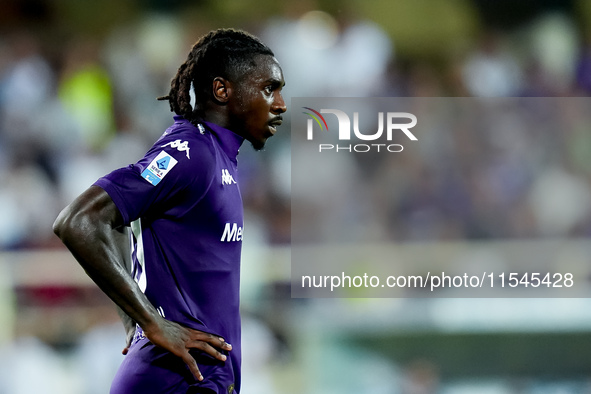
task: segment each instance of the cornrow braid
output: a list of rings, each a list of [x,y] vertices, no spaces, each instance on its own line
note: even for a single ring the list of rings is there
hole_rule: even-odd
[[[171,83],[171,87],[167,96],[158,97],[158,100],[168,100],[171,111],[194,123],[198,122],[202,118],[206,103],[212,96],[212,82],[214,78],[221,77],[233,81],[238,81],[247,71],[256,66],[254,58],[259,55],[267,55],[274,56],[273,52],[256,37],[241,30],[229,29],[219,29],[210,32],[199,39],[193,46],[186,60],[179,68]],[[196,101],[194,109],[191,105],[190,89],[193,85]]]

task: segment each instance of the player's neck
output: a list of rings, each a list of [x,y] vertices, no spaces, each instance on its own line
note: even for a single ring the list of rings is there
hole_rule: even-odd
[[[203,120],[210,123],[213,123],[219,126],[223,127],[227,129],[230,129],[229,121],[228,118],[224,112],[216,111],[208,111],[203,115]]]

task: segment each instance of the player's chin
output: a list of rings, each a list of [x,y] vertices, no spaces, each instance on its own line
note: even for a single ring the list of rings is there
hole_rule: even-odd
[[[258,138],[252,138],[250,141],[253,147],[256,151],[259,151],[263,149],[268,139],[274,135],[270,130],[263,135]]]
[[[250,141],[254,150],[258,151],[262,150],[265,146],[267,139],[268,138],[264,138],[262,139],[258,139],[254,140],[254,139]]]

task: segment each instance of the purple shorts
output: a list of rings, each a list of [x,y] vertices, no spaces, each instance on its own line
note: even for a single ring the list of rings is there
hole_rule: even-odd
[[[111,386],[110,394],[132,394],[136,393],[183,394],[199,393],[216,394],[236,394],[233,369],[231,362],[222,362],[206,354],[196,351],[191,351],[205,380],[199,382],[194,378],[186,364],[178,357],[160,347],[154,345],[145,337],[141,331],[137,331],[127,355],[119,368]]]

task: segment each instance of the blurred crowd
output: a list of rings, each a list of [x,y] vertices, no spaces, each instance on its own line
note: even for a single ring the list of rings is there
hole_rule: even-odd
[[[339,153],[332,149],[318,153],[317,142],[292,140],[293,212],[292,241],[298,243],[366,243],[471,241],[588,238],[591,234],[591,104],[586,97],[514,97],[493,99],[455,98],[406,98],[387,102],[379,99],[367,100],[364,107],[357,102],[362,133],[370,134],[376,130],[376,113],[393,107],[414,114],[420,122],[412,129],[419,141],[411,141],[403,137],[388,142],[384,136],[375,142],[383,144],[382,152],[348,153],[349,143],[326,133],[322,144],[338,144]],[[351,101],[333,100],[325,107],[354,111]],[[405,149],[398,153],[387,152],[385,145],[398,142]]]
[[[170,80],[191,45],[204,30],[181,26],[171,15],[151,14],[136,22],[115,28],[106,37],[76,36],[56,46],[40,34],[18,28],[0,37],[0,192],[0,249],[49,248],[57,243],[49,228],[58,211],[100,176],[116,168],[136,161],[172,121],[168,106],[154,98],[167,92]],[[288,101],[292,97],[406,96],[411,97],[480,96],[582,96],[591,92],[591,51],[586,38],[570,16],[557,13],[543,15],[516,34],[483,28],[465,49],[451,53],[444,63],[435,64],[420,60],[399,59],[396,55],[396,37],[389,36],[380,25],[358,17],[347,9],[335,15],[309,8],[312,2],[293,2],[280,14],[251,30],[272,47],[283,66],[286,80],[285,96]],[[271,244],[288,243],[290,238],[289,121],[261,155],[243,149],[241,153],[241,178],[247,212],[255,218],[252,232]],[[458,179],[442,179],[428,171],[421,182],[406,182],[404,193],[408,201],[386,207],[402,239],[413,239],[413,227],[405,225],[416,212],[417,201],[422,200],[431,210],[442,211],[450,190],[463,196],[466,205],[478,205],[479,193],[471,186],[456,188]],[[566,148],[555,153],[563,156],[555,170],[563,173],[582,190],[589,187],[586,177],[589,166],[584,144],[591,138],[582,126],[575,131],[554,130],[549,137]],[[487,219],[454,212],[436,219],[445,224],[449,220],[466,229],[457,233],[456,238],[513,237],[510,222],[515,215],[496,216],[496,231],[478,230],[486,224],[472,223]],[[505,193],[500,187],[518,176],[510,167],[525,168],[499,154],[482,165],[471,165],[475,177],[498,193]],[[459,166],[464,158],[452,151],[470,150],[469,159],[491,157],[486,135],[455,130],[467,137],[462,141],[455,139],[446,158],[450,166]],[[515,193],[532,192],[535,182],[531,178]],[[495,184],[489,182],[494,173],[501,177]],[[428,166],[429,158],[421,158],[420,166]],[[532,236],[545,231],[528,231]],[[568,227],[562,235],[575,231]],[[528,212],[516,212],[519,218]]]
[[[154,99],[167,91],[169,81],[193,38],[194,29],[183,29],[171,17],[150,16],[136,24],[118,28],[105,38],[75,37],[48,56],[43,37],[23,30],[12,32],[0,38],[0,137],[2,189],[0,193],[0,247],[8,249],[50,246],[54,241],[49,229],[56,212],[99,176],[115,168],[135,161],[171,121],[166,105]],[[548,15],[533,23],[520,48],[500,32],[483,31],[470,49],[451,58],[443,72],[424,62],[400,64],[395,57],[395,37],[390,37],[377,25],[369,21],[354,19],[352,12],[343,12],[335,17],[325,12],[307,9],[304,2],[287,8],[284,15],[273,18],[257,32],[276,52],[285,72],[287,97],[326,96],[563,96],[586,94],[591,88],[591,55],[573,20],[564,15]],[[287,242],[289,238],[289,184],[276,169],[288,169],[288,137],[270,143],[270,154],[246,157],[246,163],[241,163],[247,209],[262,219],[262,231],[270,242]],[[568,139],[574,136],[557,130],[556,135]],[[288,135],[287,124],[281,134]],[[471,149],[479,149],[477,140]],[[516,51],[528,47],[527,53]],[[401,216],[408,210],[400,209]]]

